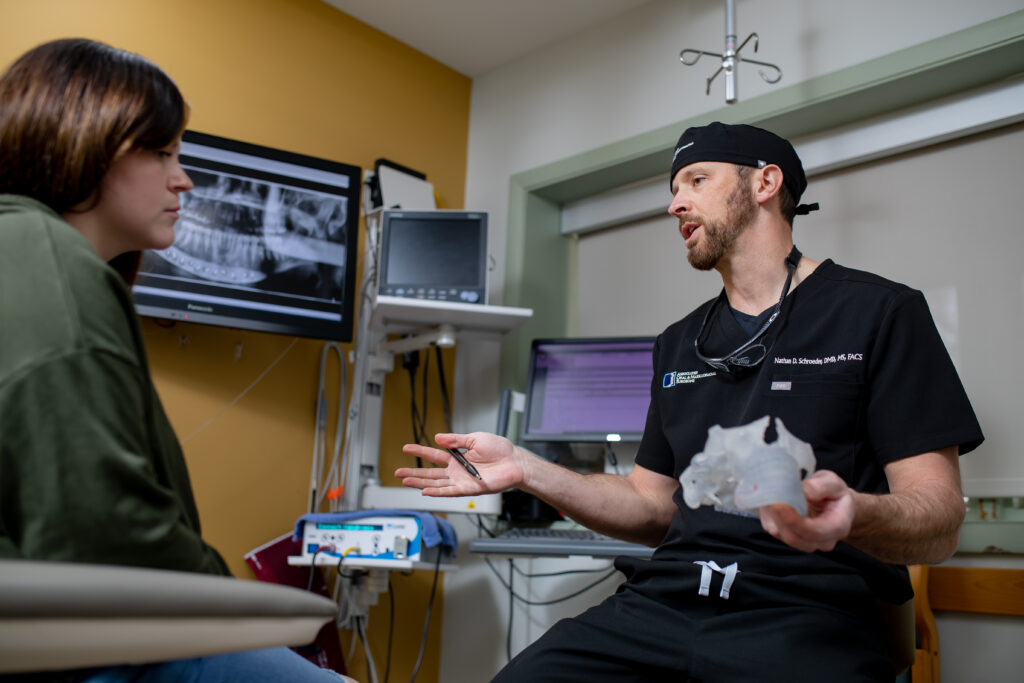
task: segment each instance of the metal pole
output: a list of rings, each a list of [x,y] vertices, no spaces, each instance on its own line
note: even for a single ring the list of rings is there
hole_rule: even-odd
[[[735,13],[734,0],[726,0],[726,25],[725,48],[723,55],[722,65],[725,73],[726,99],[727,104],[734,104],[737,100],[737,91],[735,79],[735,74],[737,62],[736,53],[737,35],[735,25]]]

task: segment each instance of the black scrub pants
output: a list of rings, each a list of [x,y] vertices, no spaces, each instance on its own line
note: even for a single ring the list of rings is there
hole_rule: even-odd
[[[744,587],[723,600],[714,590],[709,597],[697,596],[694,584],[692,597],[653,595],[626,584],[607,600],[576,617],[559,621],[543,636],[519,654],[494,678],[492,683],[700,682],[705,683],[842,683],[893,682],[895,674],[879,613],[872,600],[843,600],[851,610],[800,597],[785,603],[773,588],[761,589],[744,580]]]

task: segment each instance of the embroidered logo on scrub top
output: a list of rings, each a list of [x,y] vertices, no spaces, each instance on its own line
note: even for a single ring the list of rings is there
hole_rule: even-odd
[[[864,358],[864,353],[843,353],[829,356],[815,357],[774,357],[773,362],[777,365],[815,365],[820,366],[848,362],[862,362]]]
[[[674,371],[663,374],[662,387],[668,389],[683,384],[694,384],[697,380],[715,376],[715,371],[706,372],[692,371]]]

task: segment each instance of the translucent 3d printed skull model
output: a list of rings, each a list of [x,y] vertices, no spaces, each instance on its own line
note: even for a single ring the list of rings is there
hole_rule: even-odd
[[[787,431],[780,419],[774,419],[778,438],[772,443],[765,443],[764,436],[771,417],[766,416],[747,425],[727,429],[716,425],[709,429],[704,451],[695,455],[680,477],[684,500],[689,507],[695,509],[702,505],[715,505],[718,510],[756,513],[759,506],[777,503],[787,503],[803,516],[808,511],[801,483],[802,477],[813,472],[816,462],[812,447]]]

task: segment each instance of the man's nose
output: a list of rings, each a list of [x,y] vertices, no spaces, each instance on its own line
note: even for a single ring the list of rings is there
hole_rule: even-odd
[[[691,209],[691,205],[687,197],[685,197],[683,192],[680,191],[675,194],[668,208],[668,212],[670,215],[677,216],[684,213],[688,213]]]

